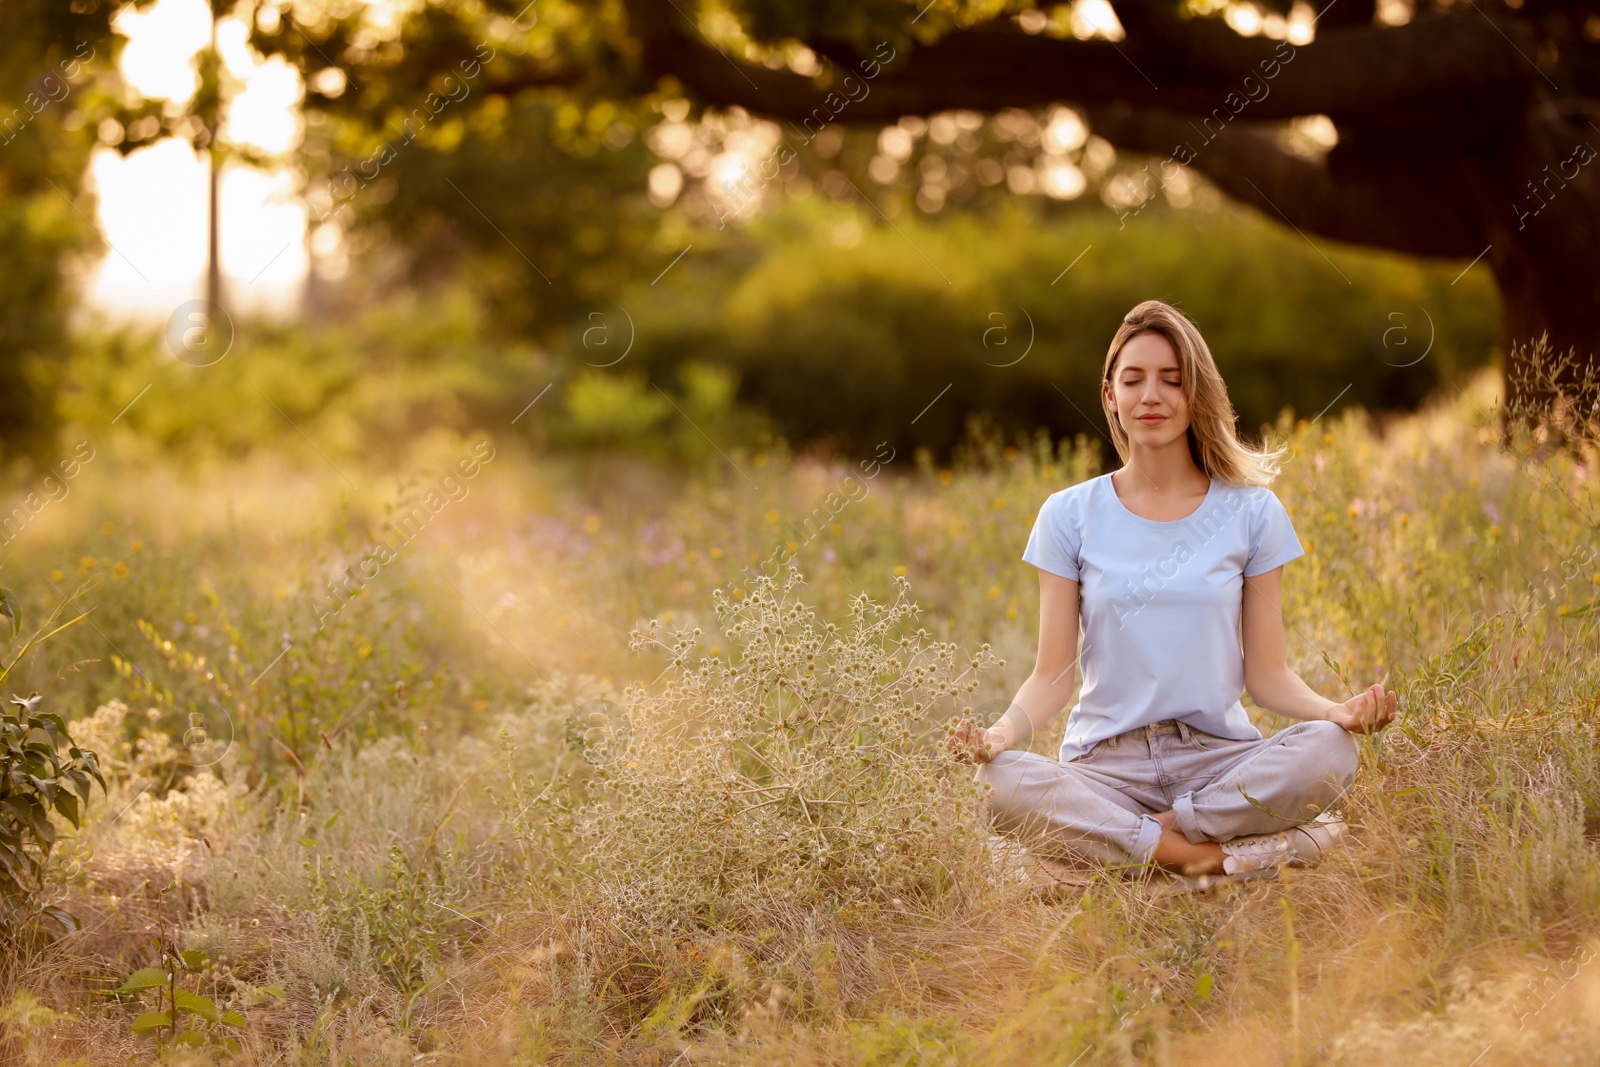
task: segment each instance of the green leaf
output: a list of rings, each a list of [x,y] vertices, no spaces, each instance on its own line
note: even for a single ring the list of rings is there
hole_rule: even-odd
[[[1207,972],[1200,975],[1196,980],[1194,988],[1194,995],[1202,1001],[1209,1001],[1210,995],[1214,985],[1214,978],[1211,973]]]
[[[55,809],[70,821],[75,828],[80,827],[80,821],[77,797],[66,791],[60,791],[55,798]]]
[[[221,1023],[238,1028],[242,1028],[246,1026],[247,1022],[244,1016],[239,1012],[233,1009],[227,1009],[222,1012],[220,1018]]]
[[[200,1016],[212,1022],[217,1022],[219,1017],[218,1009],[213,1001],[203,996],[178,988],[174,993],[176,1007],[183,1011],[187,1011]]]
[[[170,982],[168,972],[156,967],[145,967],[131,974],[115,992],[122,994],[128,994],[151,988],[168,986]]]
[[[204,952],[197,950],[183,950],[179,955],[187,969],[193,972],[200,972],[210,960]]]
[[[173,1021],[166,1013],[158,1011],[147,1011],[135,1018],[132,1024],[132,1031],[136,1034],[143,1034],[159,1028],[171,1026]]]
[[[0,618],[6,621],[10,625],[12,639],[16,637],[21,631],[20,609],[14,595],[10,590],[0,587]]]
[[[57,906],[49,905],[41,908],[41,913],[54,920],[69,932],[79,932],[82,928],[81,923],[76,916]]]
[[[204,1035],[195,1031],[190,1030],[179,1033],[172,1043],[175,1045],[186,1045],[203,1046],[206,1042]]]

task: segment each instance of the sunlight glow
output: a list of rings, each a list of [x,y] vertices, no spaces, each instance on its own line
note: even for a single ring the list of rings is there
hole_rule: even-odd
[[[1097,36],[1112,40],[1123,40],[1125,33],[1108,0],[1077,0],[1072,6],[1071,26],[1073,35],[1078,38],[1085,39]]]
[[[111,247],[85,281],[90,307],[110,319],[162,320],[177,304],[201,294],[205,269],[208,166],[185,141],[168,139],[124,157],[107,147],[95,151],[86,180],[98,199],[98,225]],[[221,179],[219,250],[229,306],[243,312],[282,314],[293,311],[309,265],[306,243],[306,210],[295,190],[295,173],[288,166],[259,170],[240,164],[225,165]],[[129,38],[121,56],[121,70],[135,90],[181,108],[190,102],[199,82],[192,59],[211,39],[206,0],[160,0],[142,12],[127,7],[118,17],[117,28]],[[223,140],[271,155],[286,153],[299,142],[303,129],[297,106],[303,92],[298,74],[279,58],[263,63],[247,49],[247,27],[236,19],[218,22],[218,47],[229,75],[242,85],[231,98],[224,123]]]

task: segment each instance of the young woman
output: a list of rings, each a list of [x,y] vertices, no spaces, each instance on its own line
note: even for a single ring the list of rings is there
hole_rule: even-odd
[[[1103,403],[1122,468],[1053,493],[1042,506],[1022,557],[1039,569],[1041,612],[1037,664],[998,723],[986,729],[963,719],[951,743],[976,763],[997,828],[1022,836],[1039,854],[1162,867],[1209,880],[1309,862],[1343,827],[1324,810],[1352,784],[1359,760],[1352,733],[1373,733],[1393,721],[1398,697],[1379,684],[1341,703],[1318,695],[1287,665],[1280,588],[1284,564],[1304,554],[1285,508],[1268,487],[1283,451],[1254,450],[1237,439],[1233,409],[1207,343],[1185,314],[1151,299],[1130,310],[1112,340],[1102,376]],[[1068,720],[1059,760],[1027,752],[1023,747],[1070,699],[1080,659],[1084,685]],[[1264,740],[1238,699],[1246,690],[1260,707],[1298,722]]]

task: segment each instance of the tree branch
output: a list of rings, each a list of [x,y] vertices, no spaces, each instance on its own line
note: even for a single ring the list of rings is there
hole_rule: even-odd
[[[1424,16],[1400,27],[1357,26],[1332,28],[1314,43],[1297,47],[1262,37],[1242,37],[1215,18],[1176,18],[1137,0],[1120,0],[1115,8],[1128,34],[1124,41],[1062,39],[1028,33],[1002,19],[949,33],[935,43],[896,53],[887,43],[879,49],[882,68],[841,116],[841,122],[892,121],[903,115],[961,108],[984,110],[1064,102],[1107,105],[1119,102],[1200,116],[1224,108],[1229,94],[1251,97],[1251,118],[1266,119],[1321,113],[1336,117],[1370,115],[1400,108],[1437,106],[1442,99],[1525,97],[1539,76],[1510,41],[1520,36],[1528,49],[1530,28],[1519,20],[1494,24],[1473,15]],[[707,101],[799,121],[825,108],[830,91],[839,99],[838,85],[737,60],[717,50],[672,0],[624,0],[631,31],[638,41],[644,66],[658,75],[671,74]],[[833,59],[841,79],[852,72],[861,82],[863,67],[841,63],[853,50],[838,41],[817,41],[813,50]]]
[[[1376,246],[1421,256],[1470,257],[1481,252],[1485,239],[1469,205],[1451,194],[1457,184],[1431,171],[1450,167],[1449,154],[1436,160],[1433,167],[1419,167],[1415,159],[1365,155],[1349,165],[1337,165],[1337,146],[1324,161],[1312,161],[1282,149],[1273,131],[1237,122],[1222,128],[1201,126],[1187,118],[1154,109],[1087,108],[1092,129],[1125,150],[1169,157],[1195,167],[1230,197],[1306,232],[1346,242]],[[1164,161],[1151,168],[1153,179],[1172,170]]]

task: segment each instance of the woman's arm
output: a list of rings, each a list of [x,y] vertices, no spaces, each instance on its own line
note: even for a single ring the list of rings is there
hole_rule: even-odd
[[[1044,728],[1069,700],[1076,682],[1079,626],[1079,582],[1040,569],[1040,635],[1035,667],[997,723],[985,730],[964,719],[957,729],[957,743],[975,759],[982,762],[1007,749],[1023,747],[1032,734]]]
[[[1397,707],[1397,695],[1378,684],[1343,703],[1333,702],[1312,690],[1299,675],[1287,666],[1281,605],[1282,565],[1257,576],[1245,576],[1241,622],[1245,688],[1258,707],[1294,720],[1330,720],[1355,733],[1371,733],[1391,723]]]

